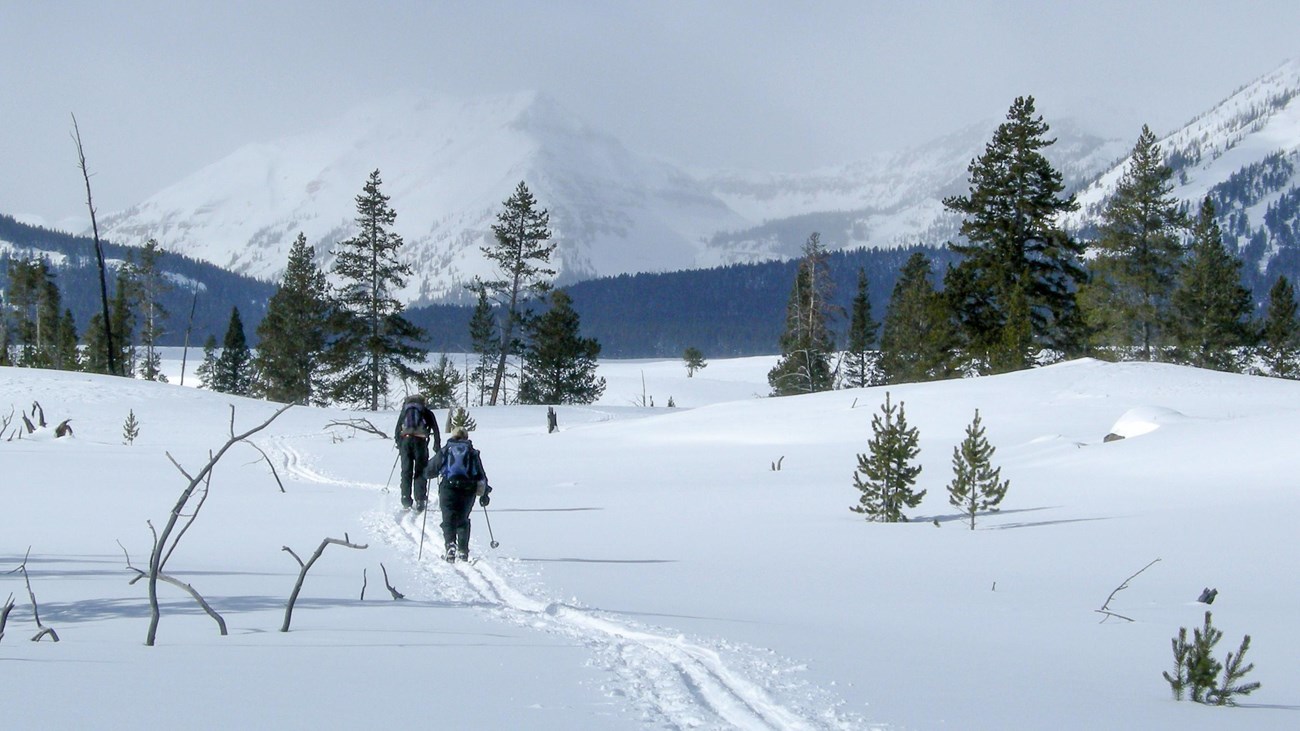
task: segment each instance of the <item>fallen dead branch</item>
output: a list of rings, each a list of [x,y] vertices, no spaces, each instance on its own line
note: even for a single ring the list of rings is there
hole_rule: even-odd
[[[332,421],[327,424],[326,428],[338,427],[349,428],[354,430],[373,434],[385,438],[390,438],[390,435],[377,427],[367,419],[363,418],[354,418],[338,421]]]
[[[1117,587],[1111,592],[1107,599],[1100,608],[1094,611],[1105,615],[1101,621],[1103,624],[1109,618],[1114,617],[1128,621],[1133,623],[1134,619],[1113,612],[1109,610],[1109,604],[1113,600],[1117,593],[1127,588],[1130,581],[1162,559],[1157,558],[1126,579]]]
[[[338,545],[348,548],[361,550],[369,547],[365,544],[361,545],[351,543],[346,533],[344,539],[324,538],[309,560],[305,562],[288,546],[283,546],[282,550],[289,553],[299,564],[301,569],[296,583],[287,602],[283,624],[280,631],[285,632],[289,631],[293,609],[306,577],[307,573],[311,567],[320,557],[327,546],[331,544]]]

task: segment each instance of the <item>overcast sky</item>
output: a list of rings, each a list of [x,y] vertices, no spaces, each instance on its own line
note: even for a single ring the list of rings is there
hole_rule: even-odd
[[[1166,133],[1300,52],[1300,1],[1019,0],[950,2],[707,0],[384,1],[210,0],[0,0],[0,213],[39,217],[54,226],[86,217],[85,193],[71,139],[71,114],[78,118],[100,214],[125,208],[246,144],[304,131],[355,103],[410,88],[463,96],[534,89],[546,92],[593,127],[618,137],[630,148],[690,166],[801,172],[916,144],[980,120],[1001,118],[1016,95],[1033,94],[1046,120],[1072,115],[1120,137],[1135,139],[1142,123]]]

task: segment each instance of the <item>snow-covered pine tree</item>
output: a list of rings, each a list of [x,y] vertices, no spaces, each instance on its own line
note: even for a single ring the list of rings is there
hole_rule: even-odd
[[[927,490],[916,492],[913,488],[923,467],[912,462],[919,453],[919,431],[907,425],[903,401],[896,406],[891,405],[890,395],[888,391],[879,414],[873,415],[872,422],[873,435],[868,444],[868,453],[857,455],[858,465],[854,475],[854,486],[862,493],[858,505],[849,507],[852,511],[866,515],[868,521],[883,522],[906,522],[907,518],[901,510],[905,507],[917,507]]]
[[[850,317],[846,348],[844,355],[842,378],[842,386],[846,388],[866,387],[878,384],[879,376],[876,366],[876,353],[873,351],[880,325],[873,319],[868,290],[868,281],[865,270],[859,267],[856,292],[850,307]]]
[[[268,303],[266,314],[256,330],[259,342],[254,362],[258,391],[270,400],[283,403],[324,405],[326,393],[325,375],[321,360],[327,339],[327,319],[330,311],[329,288],[325,275],[314,263],[313,253],[303,234],[299,233],[291,247],[286,268],[280,284]]]
[[[907,260],[894,287],[882,324],[878,365],[881,376],[886,383],[918,382],[948,378],[959,374],[956,348],[958,339],[951,315],[943,296],[935,290],[930,280],[931,264],[925,254],[918,251]]]
[[[976,514],[981,511],[996,511],[1008,488],[1009,480],[1000,480],[1000,467],[994,468],[990,461],[996,449],[988,443],[978,409],[972,422],[967,426],[965,438],[961,444],[954,447],[952,463],[954,476],[948,487],[949,503],[968,516],[970,529],[974,531]]]
[[[834,340],[829,328],[831,285],[827,252],[821,244],[819,233],[813,232],[805,243],[786,311],[785,328],[780,340],[781,358],[767,376],[774,396],[811,393],[829,390],[833,385],[833,376],[830,365],[831,354],[834,349]]]
[[[389,197],[382,193],[380,171],[376,169],[370,175],[356,199],[358,233],[337,245],[333,271],[340,281],[326,358],[329,366],[331,396],[338,401],[361,405],[373,411],[379,410],[387,395],[390,376],[396,373],[404,377],[414,376],[414,369],[409,363],[423,360],[427,354],[416,343],[424,337],[424,331],[403,317],[404,306],[392,293],[404,286],[412,268],[398,259],[398,252],[404,243],[402,237],[390,230],[397,216],[388,203]]]
[[[982,155],[969,165],[969,194],[945,198],[944,207],[963,216],[960,232],[964,240],[950,243],[950,248],[963,256],[945,287],[961,325],[967,350],[975,362],[988,365],[1026,363],[1028,352],[998,353],[1010,345],[1022,348],[1021,338],[1009,337],[1003,330],[1021,325],[1010,320],[1014,299],[1019,291],[1026,298],[1030,317],[1030,346],[1071,354],[1082,350],[1084,332],[1076,301],[1077,284],[1087,279],[1081,258],[1084,247],[1061,228],[1057,217],[1078,207],[1074,197],[1064,195],[1063,175],[1040,152],[1056,141],[1046,137],[1049,127],[1036,112],[1033,96],[1016,98]]]
[[[1300,377],[1300,319],[1297,315],[1298,309],[1293,287],[1285,276],[1279,276],[1269,291],[1266,315],[1261,328],[1258,355],[1265,365],[1269,375],[1292,379]]]
[[[523,326],[523,307],[528,300],[545,295],[550,289],[555,270],[549,267],[550,257],[558,243],[550,241],[549,212],[545,209],[538,209],[536,200],[522,180],[511,196],[503,203],[504,209],[492,226],[496,244],[481,247],[482,252],[498,268],[497,279],[477,280],[469,286],[472,291],[481,292],[500,308],[503,321],[498,330],[499,335],[492,383],[489,393],[489,405],[496,405],[501,395],[509,357],[514,353],[517,330]]]
[[[582,404],[595,402],[605,390],[605,379],[595,376],[600,346],[596,339],[580,337],[580,319],[567,292],[561,289],[551,292],[549,309],[529,323],[528,330],[530,337],[523,354],[523,372],[519,395],[520,402],[527,404]]]
[[[248,347],[242,321],[237,307],[233,307],[220,354],[216,358],[211,372],[210,387],[215,391],[236,395],[247,396],[252,393],[252,376],[251,353]],[[205,360],[207,355],[205,347]]]
[[[1101,344],[1125,347],[1137,346],[1143,360],[1157,359],[1167,339],[1170,303],[1182,254],[1180,235],[1186,223],[1180,202],[1172,194],[1172,170],[1165,162],[1154,135],[1145,124],[1129,157],[1129,164],[1104,208],[1095,249],[1097,255],[1092,264],[1092,279],[1081,296],[1086,308],[1086,319]]]
[[[1251,316],[1253,309],[1251,294],[1241,283],[1241,261],[1224,247],[1220,228],[1215,219],[1215,208],[1207,195],[1191,228],[1191,240],[1171,298],[1171,331],[1176,361],[1201,367],[1238,373],[1242,368],[1241,352],[1253,342]]]

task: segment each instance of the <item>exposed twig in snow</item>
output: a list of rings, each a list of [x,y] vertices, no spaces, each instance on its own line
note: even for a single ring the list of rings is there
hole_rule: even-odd
[[[1157,558],[1126,579],[1117,587],[1112,591],[1102,606],[1102,607],[1094,611],[1105,615],[1101,621],[1103,623],[1111,617],[1119,618],[1131,622],[1135,621],[1128,617],[1113,612],[1109,610],[1109,605],[1118,592],[1128,588],[1129,582],[1134,578],[1162,559]]]
[[[344,539],[324,538],[315,552],[305,564],[288,546],[283,546],[282,550],[290,553],[299,562],[301,569],[296,583],[287,602],[283,623],[280,632],[289,632],[293,608],[302,587],[307,573],[311,567],[321,556],[327,545],[333,544],[355,549],[365,549],[369,546],[365,544],[360,545],[351,543],[345,532]]]

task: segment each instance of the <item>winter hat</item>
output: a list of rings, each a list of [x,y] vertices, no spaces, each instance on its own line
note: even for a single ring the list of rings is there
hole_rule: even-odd
[[[427,401],[423,395],[417,393],[409,395],[405,398],[405,403],[418,403],[423,404]]]
[[[452,428],[451,437],[463,439],[467,438],[467,432],[465,428],[460,426]]]

